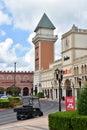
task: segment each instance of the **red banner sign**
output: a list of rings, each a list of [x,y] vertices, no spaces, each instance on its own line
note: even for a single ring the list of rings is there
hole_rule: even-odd
[[[72,68],[64,70],[63,69],[63,74],[68,74],[72,73]]]
[[[75,98],[72,96],[68,96],[70,97],[66,97],[66,110],[75,110]]]

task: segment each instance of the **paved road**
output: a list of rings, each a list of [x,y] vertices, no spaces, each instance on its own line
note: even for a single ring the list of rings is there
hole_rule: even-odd
[[[7,124],[14,122],[21,122],[16,119],[16,113],[12,111],[14,110],[12,109],[9,109],[5,110],[1,110],[0,113],[0,125]],[[58,111],[58,102],[54,101],[42,100],[40,102],[41,106],[41,110],[42,110],[45,116],[51,113]],[[65,107],[64,103],[62,103],[62,109],[66,108]]]

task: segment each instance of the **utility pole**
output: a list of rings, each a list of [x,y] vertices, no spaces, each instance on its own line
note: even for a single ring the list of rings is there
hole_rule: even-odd
[[[14,64],[14,87],[16,87],[16,61]]]

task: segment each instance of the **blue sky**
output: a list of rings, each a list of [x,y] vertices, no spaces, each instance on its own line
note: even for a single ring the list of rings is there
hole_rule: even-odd
[[[0,0],[0,71],[10,71],[14,70],[14,62],[16,62],[16,67],[17,71],[30,71],[34,70],[34,46],[32,42],[32,39],[34,36],[35,35],[34,30],[36,27],[39,21],[44,13],[45,12],[55,26],[56,27],[55,34],[56,36],[57,34],[59,38],[55,44],[55,60],[60,58],[61,56],[61,35],[71,29],[72,25],[75,24],[79,28],[83,29],[87,29],[87,0],[31,0],[33,1],[27,0]]]

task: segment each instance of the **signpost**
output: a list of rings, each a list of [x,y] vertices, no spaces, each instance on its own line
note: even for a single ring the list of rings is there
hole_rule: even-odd
[[[66,110],[75,110],[75,98],[72,96],[68,96],[70,97],[66,97]]]

